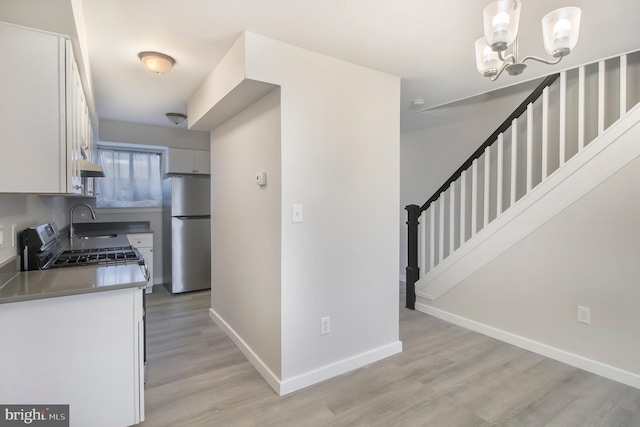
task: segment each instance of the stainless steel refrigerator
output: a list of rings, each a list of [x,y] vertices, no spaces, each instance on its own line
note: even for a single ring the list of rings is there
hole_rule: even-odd
[[[210,177],[173,177],[163,180],[162,184],[163,194],[163,278],[166,286],[171,293],[178,293],[206,289],[210,289],[211,283],[210,183]]]

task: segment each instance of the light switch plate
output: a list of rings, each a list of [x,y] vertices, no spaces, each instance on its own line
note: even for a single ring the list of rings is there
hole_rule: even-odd
[[[303,206],[300,204],[293,204],[292,207],[292,222],[295,223],[302,223],[303,221]]]

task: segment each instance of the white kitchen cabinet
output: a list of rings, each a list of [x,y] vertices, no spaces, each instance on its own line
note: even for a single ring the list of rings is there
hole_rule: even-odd
[[[0,164],[0,192],[11,192],[49,194],[83,194],[83,184],[78,162],[83,156],[92,161],[94,146],[93,137],[94,133],[88,106],[70,41],[67,37],[4,23],[0,23],[0,49],[3,53],[3,62],[0,68],[0,115],[2,122],[0,129],[0,148],[3,154]]]
[[[144,421],[144,327],[142,290],[136,288],[114,290],[2,304],[0,314],[0,341],[6,343],[0,352],[0,401],[4,404],[70,404],[70,427],[122,427],[137,424]]]
[[[210,151],[185,149],[169,148],[167,154],[167,160],[165,163],[165,173],[170,174],[200,174],[209,175],[211,171],[210,166]]]
[[[138,233],[136,234],[127,234],[127,238],[132,246],[136,247],[144,258],[150,274],[148,284],[146,288],[146,293],[151,293],[153,285],[153,233]]]

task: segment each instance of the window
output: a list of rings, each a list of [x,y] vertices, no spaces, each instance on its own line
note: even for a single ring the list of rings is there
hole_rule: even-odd
[[[98,149],[98,162],[104,169],[105,177],[95,179],[96,193],[96,208],[123,208],[160,207],[162,203],[161,178],[161,155],[157,153],[133,152],[118,150]]]

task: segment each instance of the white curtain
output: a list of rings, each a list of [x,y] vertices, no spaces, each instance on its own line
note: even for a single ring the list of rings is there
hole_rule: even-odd
[[[160,153],[143,153],[98,149],[98,161],[104,169],[105,177],[96,179],[96,208],[147,207],[159,207],[162,203]]]

